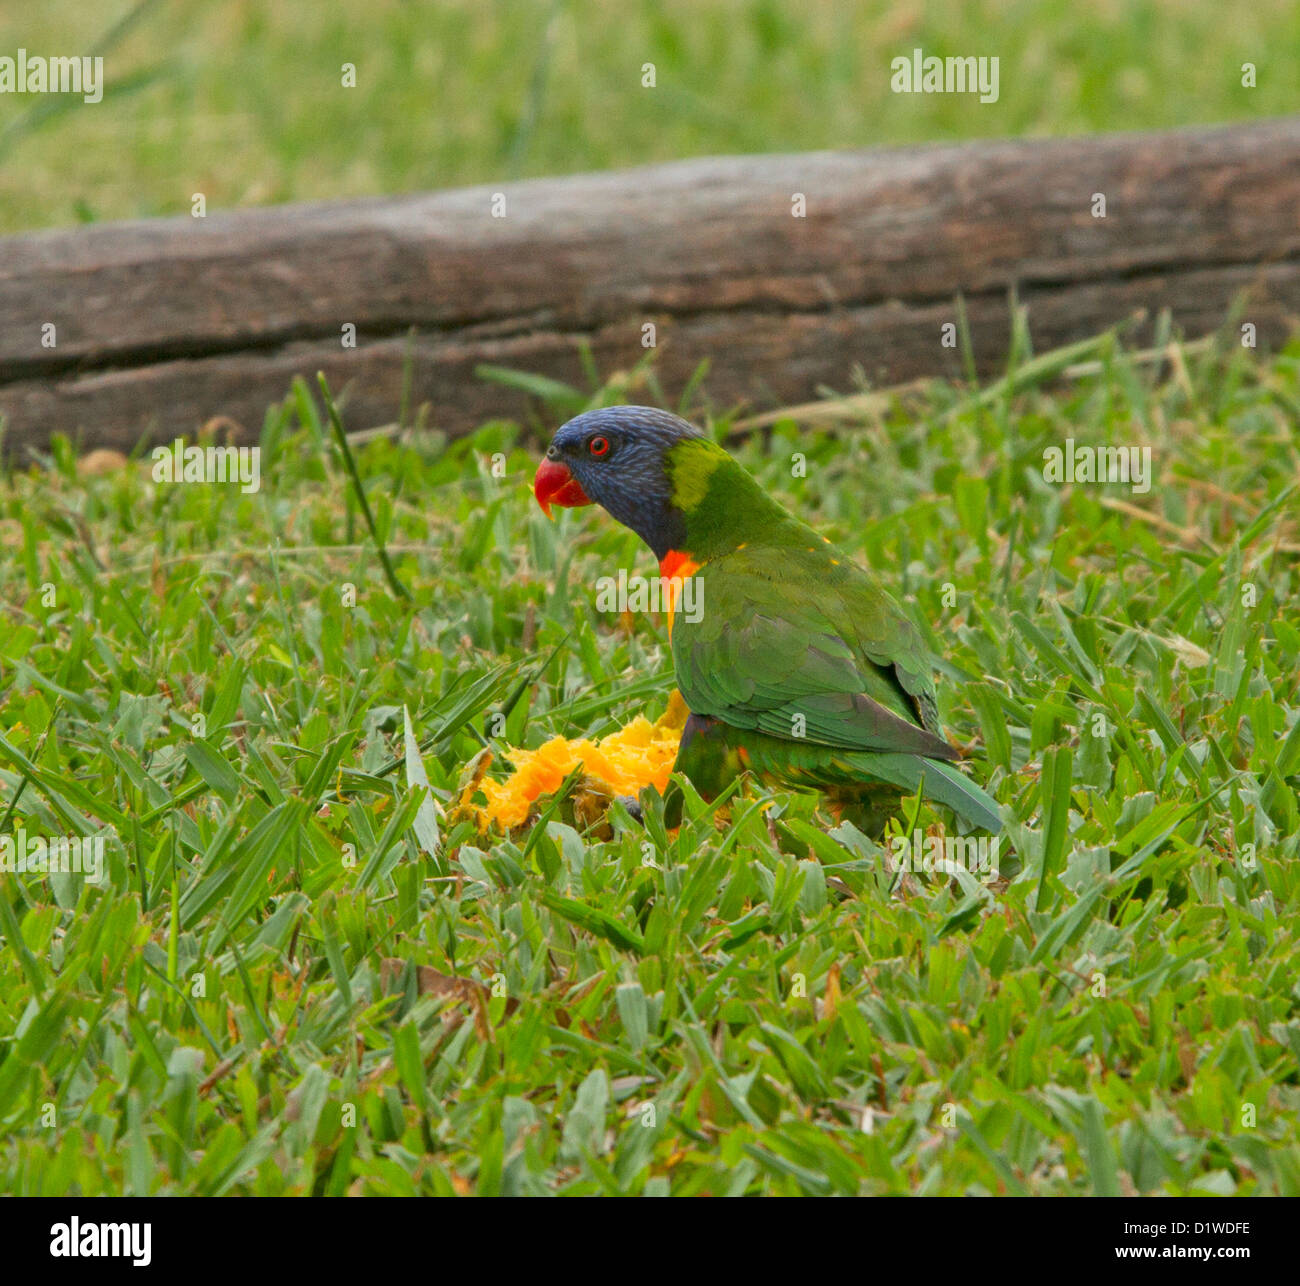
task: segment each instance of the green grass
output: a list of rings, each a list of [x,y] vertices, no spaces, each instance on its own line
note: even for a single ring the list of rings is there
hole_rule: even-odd
[[[0,230],[189,212],[194,192],[205,194],[208,212],[275,202],[400,192],[647,163],[695,155],[904,144],[937,140],[1162,128],[1280,115],[1295,110],[1295,67],[1300,64],[1300,9],[1290,0],[1226,6],[1219,0],[1118,0],[1082,5],[1066,0],[981,0],[960,4],[914,0],[675,0],[629,5],[618,0],[338,0],[325,6],[314,0],[154,0],[105,53],[106,96],[97,106],[72,98],[0,96]],[[0,12],[0,55],[88,53],[140,0],[45,0]],[[983,106],[966,96],[890,93],[890,60],[918,48],[942,56],[998,56],[1000,100]],[[1257,86],[1242,87],[1241,64],[1256,64]],[[656,88],[642,89],[642,66],[655,63]],[[357,67],[356,88],[341,85],[345,61]]]
[[[653,560],[597,509],[545,521],[529,495],[536,457],[504,423],[462,440],[370,441],[355,463],[408,601],[390,591],[321,410],[304,385],[266,417],[261,493],[213,485],[154,486],[144,465],[85,479],[62,444],[48,466],[0,479],[0,833],[109,835],[107,879],[5,875],[0,881],[0,1190],[19,1193],[1299,1193],[1300,640],[1297,500],[1300,345],[1262,363],[1228,341],[1150,363],[1102,342],[1092,366],[1049,388],[1021,378],[976,391],[941,385],[816,434],[786,422],[736,443],[746,465],[907,599],[941,657],[944,716],[1009,819],[1002,882],[891,874],[878,847],[798,795],[751,793],[734,801],[729,825],[695,803],[676,838],[618,815],[612,840],[583,837],[556,807],[518,837],[485,841],[428,806],[421,780],[445,803],[502,709],[510,744],[612,730],[640,711],[659,712],[672,682],[662,621],[596,613],[594,579]],[[1152,492],[1045,483],[1042,451],[1065,440],[1152,446]],[[931,827],[943,818],[910,800],[896,825]]]

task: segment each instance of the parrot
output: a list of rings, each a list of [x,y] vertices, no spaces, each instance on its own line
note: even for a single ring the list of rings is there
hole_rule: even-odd
[[[874,574],[862,568],[775,499],[727,450],[688,421],[658,408],[620,405],[585,411],[557,430],[534,477],[534,496],[548,518],[552,507],[600,506],[649,545],[669,586],[694,576],[697,611],[669,613],[670,646],[677,685],[688,711],[674,768],[708,802],[744,774],[767,785],[820,792],[880,833],[901,795],[918,793],[949,808],[966,827],[998,833],[1002,825],[994,799],[952,764],[961,757],[940,732],[932,660],[915,625]],[[670,827],[680,819],[680,794],[664,815]]]

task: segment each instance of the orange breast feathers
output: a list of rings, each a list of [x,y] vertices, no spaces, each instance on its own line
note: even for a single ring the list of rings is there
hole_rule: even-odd
[[[667,597],[667,617],[669,636],[671,638],[676,603],[679,595],[682,582],[699,570],[700,564],[696,563],[688,554],[682,551],[670,550],[660,562],[660,572],[666,583]]]

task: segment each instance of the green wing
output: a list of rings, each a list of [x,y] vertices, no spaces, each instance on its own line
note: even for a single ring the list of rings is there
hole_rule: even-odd
[[[927,798],[948,806],[966,824],[997,834],[1002,828],[995,799],[949,764],[913,754],[846,750],[805,742],[796,743],[751,730],[739,730],[716,719],[701,719],[694,715],[685,728],[674,769],[685,776],[707,801],[719,797],[733,779],[748,771],[761,780],[782,785],[831,791],[842,803],[858,799],[891,811],[889,792],[909,793],[919,790]],[[671,783],[665,798],[665,824],[671,827],[681,824],[681,791]]]
[[[957,754],[938,734],[929,657],[915,628],[883,587],[807,530],[818,543],[806,548],[745,547],[710,561],[697,574],[702,592],[698,621],[677,613],[672,640],[677,681],[688,706],[696,714],[716,717],[734,727],[759,731],[780,738],[851,750],[912,753],[934,759],[957,759]]]

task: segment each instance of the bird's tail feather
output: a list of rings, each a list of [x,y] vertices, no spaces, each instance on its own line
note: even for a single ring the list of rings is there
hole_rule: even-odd
[[[1002,826],[995,799],[958,769],[946,763],[913,755],[884,753],[878,754],[863,753],[860,757],[864,762],[863,767],[876,777],[910,793],[919,789],[923,795],[948,807],[967,823],[992,834],[1000,833]]]

